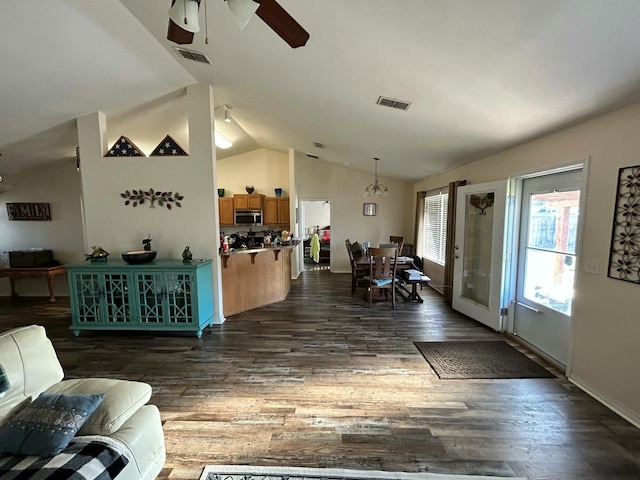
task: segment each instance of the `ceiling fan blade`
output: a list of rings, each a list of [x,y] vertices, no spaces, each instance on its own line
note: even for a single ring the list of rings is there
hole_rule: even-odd
[[[256,14],[271,28],[287,43],[293,48],[304,46],[310,37],[309,33],[274,0],[254,0],[261,5],[257,9]]]

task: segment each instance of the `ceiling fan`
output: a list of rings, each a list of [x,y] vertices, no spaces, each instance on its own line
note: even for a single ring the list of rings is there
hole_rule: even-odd
[[[311,35],[275,0],[224,0],[242,31],[254,13],[260,18],[288,44],[293,48],[304,46]],[[169,23],[167,39],[179,44],[192,44],[194,33],[199,32],[198,14],[201,1],[206,2],[206,0],[172,0],[172,5],[169,11]]]

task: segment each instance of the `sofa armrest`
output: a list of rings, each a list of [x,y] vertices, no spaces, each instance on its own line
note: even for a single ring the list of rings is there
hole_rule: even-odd
[[[161,418],[158,408],[154,405],[145,405],[137,412],[116,432],[111,436],[124,444],[133,453],[133,458],[120,474],[116,480],[154,480],[163,468],[166,457],[166,453]]]
[[[81,379],[64,380],[50,387],[47,392],[52,393],[75,394],[105,394],[102,402],[81,428],[77,435],[109,435],[115,432],[144,405],[150,400],[152,391],[151,386],[141,382],[100,378],[85,378]]]

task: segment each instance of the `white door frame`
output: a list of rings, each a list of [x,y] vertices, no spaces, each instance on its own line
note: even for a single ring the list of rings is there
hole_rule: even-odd
[[[306,219],[306,214],[305,203],[310,202],[329,202],[329,207],[330,223],[333,216],[333,203],[329,197],[315,197],[313,198],[299,198],[298,202],[299,222],[300,229],[299,236],[302,241],[306,235],[305,229]],[[301,253],[299,256],[298,261],[299,271],[302,272],[305,270],[304,261],[304,246],[301,241]],[[333,262],[333,255],[330,256],[330,269]],[[333,237],[333,226],[332,228],[332,239]],[[332,242],[332,251],[334,246]]]

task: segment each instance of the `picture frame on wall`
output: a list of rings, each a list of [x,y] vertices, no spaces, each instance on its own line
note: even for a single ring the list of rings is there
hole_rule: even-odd
[[[364,203],[363,208],[363,215],[366,216],[375,216],[376,214],[376,208],[377,204],[375,203]]]

